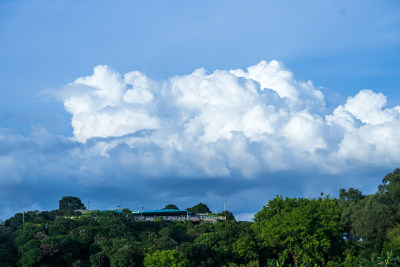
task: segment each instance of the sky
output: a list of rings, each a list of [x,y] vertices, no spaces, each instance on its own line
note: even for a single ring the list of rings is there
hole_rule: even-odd
[[[213,212],[222,211],[224,206],[242,220],[248,220],[276,195],[295,197],[318,197],[322,193],[336,197],[340,188],[356,187],[366,194],[374,193],[382,178],[400,165],[400,6],[398,1],[355,0],[315,1],[223,1],[102,1],[1,0],[0,9],[0,218],[5,219],[17,212],[56,209],[62,196],[78,196],[91,209],[128,208],[133,210],[162,208],[171,202],[181,208],[191,207],[201,202],[207,204]]]

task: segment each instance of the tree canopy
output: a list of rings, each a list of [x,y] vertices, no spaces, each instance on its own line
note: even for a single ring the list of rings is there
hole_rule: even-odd
[[[198,214],[199,213],[211,213],[211,211],[206,204],[202,203],[200,203],[190,208],[185,209],[188,210],[190,212]]]
[[[258,235],[264,249],[278,251],[280,260],[288,260],[288,255],[295,266],[299,266],[299,263],[325,265],[329,260],[333,260],[339,256],[340,248],[343,244],[342,233],[342,229],[340,223],[340,211],[337,199],[323,198],[316,199],[294,198],[289,198],[283,199],[280,195],[272,200],[259,212],[255,216],[253,228]]]
[[[384,177],[375,194],[365,195],[356,188],[343,189],[339,190],[339,198],[324,197],[316,198],[296,198],[277,196],[269,201],[255,216],[254,222],[246,222],[236,221],[232,213],[227,211],[215,213],[211,216],[227,216],[227,220],[218,221],[214,223],[185,220],[173,221],[161,217],[153,221],[144,221],[135,217],[129,209],[125,209],[121,212],[105,211],[75,211],[85,207],[78,197],[63,197],[59,203],[60,210],[46,211],[29,211],[22,213],[17,213],[0,226],[0,266],[199,266],[228,266],[232,267],[247,266],[341,266],[345,267],[362,266],[400,266],[400,170],[397,169]],[[200,203],[189,209],[193,213],[211,213],[206,204]],[[165,209],[178,208],[170,203]]]
[[[67,210],[70,211],[74,211],[80,209],[86,209],[80,198],[71,196],[64,196],[59,202],[59,210],[63,211]]]
[[[162,209],[179,209],[176,205],[172,204],[169,204],[167,205]]]

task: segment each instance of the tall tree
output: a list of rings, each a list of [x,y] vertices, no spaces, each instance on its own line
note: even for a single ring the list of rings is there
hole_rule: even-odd
[[[283,199],[280,195],[272,200],[259,212],[255,216],[255,222],[253,227],[263,247],[267,249],[276,251],[279,255],[281,260],[286,259],[289,255],[296,267],[301,263],[312,263],[325,265],[330,260],[335,260],[342,254],[341,248],[343,244],[340,210],[338,200],[328,198],[320,199],[289,198]]]
[[[347,201],[342,214],[342,220],[345,225],[348,233],[347,238],[354,241],[357,245],[361,247],[361,255],[366,257],[374,253],[380,253],[388,236],[387,231],[400,223],[400,169],[396,169],[391,173],[387,174],[382,180],[382,182],[379,186],[376,194],[367,196],[360,200],[352,201]],[[343,195],[341,190],[341,196]]]
[[[350,188],[346,191],[347,190],[343,189],[344,188],[340,189],[339,198],[344,201],[357,201],[362,199],[365,197],[360,190],[352,188]]]
[[[399,210],[400,204],[400,169],[398,168],[393,171],[393,172],[388,174],[383,178],[382,183],[378,188],[378,192],[376,194],[377,200],[381,203],[388,206],[390,210],[390,214],[387,214],[388,218],[394,223],[400,223],[400,208]]]
[[[68,210],[70,211],[74,211],[80,209],[85,209],[85,207],[80,198],[71,196],[64,196],[59,202],[59,210],[64,211]]]
[[[186,210],[188,210],[190,212],[198,214],[199,213],[211,213],[211,211],[207,205],[203,203],[200,203],[196,205],[191,208],[187,208]]]
[[[167,205],[162,209],[179,209],[176,205],[172,204],[169,204]]]

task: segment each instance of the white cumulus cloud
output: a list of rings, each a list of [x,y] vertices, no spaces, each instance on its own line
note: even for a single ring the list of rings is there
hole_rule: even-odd
[[[124,80],[121,75],[107,66],[96,66],[93,75],[76,79],[70,86],[75,89],[73,94],[64,96],[64,103],[65,109],[73,115],[72,122],[74,136],[77,141],[84,142],[89,138],[96,137],[100,137],[121,136],[141,130],[150,129],[157,129],[160,123],[157,116],[151,113],[151,107],[145,105],[153,99],[152,93],[145,88],[149,85],[145,76],[137,72],[127,73]],[[80,91],[75,88],[84,88]]]
[[[279,61],[261,62],[244,70],[217,70],[209,74],[203,69],[198,69],[187,75],[171,77],[168,81],[153,81],[140,71],[133,71],[122,75],[108,66],[96,66],[92,75],[79,78],[65,88],[61,97],[68,112],[72,114],[73,140],[84,143],[93,138],[103,138],[97,145],[99,153],[104,156],[121,146],[127,146],[131,153],[123,159],[125,164],[147,169],[156,175],[168,170],[183,175],[229,176],[238,173],[247,177],[255,177],[261,173],[280,171],[299,168],[307,168],[336,173],[357,164],[395,165],[400,163],[400,140],[398,132],[400,121],[400,107],[386,108],[386,97],[381,93],[376,93],[371,90],[362,90],[356,95],[348,98],[347,102],[330,111],[326,109],[324,93],[314,87],[311,81],[300,81]]]

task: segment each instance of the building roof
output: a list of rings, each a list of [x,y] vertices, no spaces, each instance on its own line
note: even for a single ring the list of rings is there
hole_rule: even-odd
[[[186,210],[174,209],[161,209],[159,210],[152,210],[140,212],[143,216],[167,216],[186,215],[190,212]],[[137,214],[136,211],[135,213]]]
[[[120,210],[113,209],[109,210],[102,210],[98,211],[101,213],[103,212],[110,211],[116,213],[121,213],[124,211]]]

